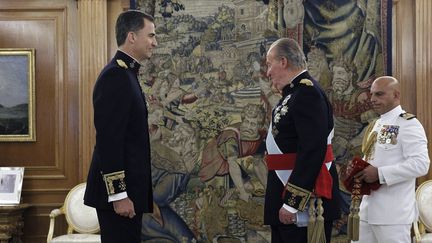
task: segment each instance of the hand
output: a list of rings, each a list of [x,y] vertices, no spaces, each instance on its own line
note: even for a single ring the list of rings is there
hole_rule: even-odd
[[[132,218],[136,215],[134,209],[134,204],[128,197],[117,201],[115,201],[113,203],[114,210],[118,215],[122,216]]]
[[[290,212],[286,209],[282,207],[281,208],[279,211],[279,220],[284,224],[295,224],[296,222],[296,213],[292,213]]]
[[[378,172],[378,168],[371,165],[370,165],[363,170],[357,173],[354,177],[360,180],[362,180],[368,183],[372,183],[379,180]]]

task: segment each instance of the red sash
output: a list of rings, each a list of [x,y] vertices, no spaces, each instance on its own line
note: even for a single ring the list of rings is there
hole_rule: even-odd
[[[321,167],[320,172],[316,180],[315,187],[314,191],[317,197],[324,197],[328,199],[332,199],[332,178],[326,166],[325,162],[330,162],[334,160],[334,156],[332,146],[331,144],[328,144],[324,160]],[[288,153],[286,154],[266,154],[265,159],[267,164],[268,170],[293,170],[295,166],[296,157],[296,153]]]

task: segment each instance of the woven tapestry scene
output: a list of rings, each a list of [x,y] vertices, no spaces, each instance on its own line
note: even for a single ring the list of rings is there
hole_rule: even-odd
[[[371,110],[369,88],[375,77],[390,74],[389,47],[390,30],[388,26],[390,0],[272,0],[268,1],[246,0],[163,0],[147,1],[137,1],[135,7],[154,13],[158,45],[151,59],[141,67],[139,78],[148,103],[152,161],[155,213],[143,217],[142,242],[270,242],[270,227],[263,224],[264,199],[267,177],[267,168],[264,160],[265,140],[273,106],[279,101],[280,94],[271,87],[271,83],[266,76],[266,54],[270,45],[280,37],[291,37],[299,42],[307,57],[309,71],[326,92],[333,106],[335,129],[333,144],[337,167],[341,178],[348,162],[356,155],[361,155],[361,145],[364,129],[377,115]],[[343,217],[334,223],[333,242],[345,242],[351,194],[341,186],[340,191]]]

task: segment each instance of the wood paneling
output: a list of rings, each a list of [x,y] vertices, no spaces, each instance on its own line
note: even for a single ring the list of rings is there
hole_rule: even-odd
[[[36,129],[37,137],[35,142],[0,142],[0,162],[2,166],[25,166],[25,174],[23,187],[22,200],[33,206],[25,212],[24,242],[46,242],[46,235],[48,230],[49,212],[55,207],[61,205],[68,190],[78,183],[78,121],[79,114],[78,99],[78,63],[77,46],[78,34],[76,26],[76,17],[77,9],[75,0],[60,0],[56,1],[40,0],[24,1],[0,1],[0,48],[21,48],[26,47],[35,49],[35,77]]]
[[[432,90],[432,84],[430,81],[432,74],[432,34],[430,30],[432,25],[432,1],[428,0],[415,0],[415,34],[415,42],[416,50],[415,48],[416,78],[416,86],[417,116],[424,126],[429,142],[429,155],[432,159],[432,110],[429,105],[432,104],[431,92]],[[432,170],[430,169],[427,176],[418,180],[421,182],[427,179],[432,179]]]
[[[393,51],[392,49],[393,61],[393,76],[399,80],[401,84],[401,90],[402,94],[401,101],[402,106],[407,112],[416,113],[416,108],[415,89],[416,84],[415,71],[415,44],[413,0],[404,0],[402,1],[393,1],[392,30],[392,43]]]
[[[432,156],[432,112],[429,107],[432,101],[430,94],[432,93],[432,84],[428,81],[431,76],[432,64],[432,59],[431,55],[432,49],[432,34],[430,34],[430,29],[432,25],[432,19],[431,15],[432,9],[432,1],[428,0],[393,0],[393,34],[392,38],[393,48],[393,75],[400,81],[402,94],[401,99],[402,107],[407,111],[416,114],[418,118],[424,126],[429,142],[428,146],[430,159]],[[428,175],[419,179],[418,184],[427,179],[432,179],[432,170],[430,169]]]
[[[93,123],[92,94],[94,84],[101,70],[108,61],[107,54],[107,4],[106,0],[78,0],[80,34],[83,38],[80,39],[80,45],[79,49],[80,57],[79,75],[80,77],[80,123],[80,143],[79,152],[82,163],[79,173],[82,181],[86,180],[90,162],[92,157],[93,148],[95,143],[95,131]]]
[[[93,121],[92,93],[94,84],[101,70],[114,55],[117,49],[114,30],[117,17],[123,10],[125,6],[123,2],[119,0],[113,0],[109,1],[103,0],[78,0],[80,34],[81,34],[79,51],[80,55],[80,64],[79,68],[80,84],[80,124],[79,128],[80,139],[79,156],[81,163],[79,170],[81,182],[86,180],[95,142],[95,131]]]

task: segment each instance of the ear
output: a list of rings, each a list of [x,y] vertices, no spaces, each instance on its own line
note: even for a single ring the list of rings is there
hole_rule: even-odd
[[[128,32],[127,37],[128,38],[126,38],[128,42],[133,43],[135,42],[135,34],[132,32]]]
[[[399,100],[400,100],[400,91],[396,90],[394,92],[394,97]]]
[[[289,66],[289,63],[286,57],[281,57],[280,60],[283,67],[286,68]]]

